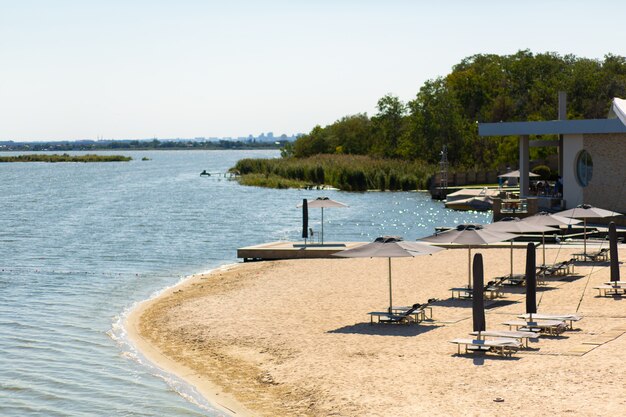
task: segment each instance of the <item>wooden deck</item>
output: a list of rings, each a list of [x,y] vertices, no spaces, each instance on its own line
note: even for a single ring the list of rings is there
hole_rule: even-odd
[[[244,262],[251,261],[287,259],[331,258],[332,254],[362,245],[368,242],[327,242],[323,245],[319,244],[309,244],[305,246],[302,242],[291,242],[279,241],[250,246],[237,249],[237,257],[242,258]]]

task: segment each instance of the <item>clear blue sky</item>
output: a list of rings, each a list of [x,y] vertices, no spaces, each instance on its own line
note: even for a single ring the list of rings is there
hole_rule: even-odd
[[[510,54],[527,48],[534,52],[554,52],[601,59],[607,53],[626,55],[626,1],[482,1],[320,0],[302,1],[99,0],[0,0],[0,140],[53,140],[91,138],[164,138],[208,136],[244,136],[263,132],[286,133],[307,132],[317,124],[325,125],[343,116],[363,112],[374,114],[377,99],[390,92],[406,101],[413,98],[424,81],[446,74],[463,58],[478,53]]]

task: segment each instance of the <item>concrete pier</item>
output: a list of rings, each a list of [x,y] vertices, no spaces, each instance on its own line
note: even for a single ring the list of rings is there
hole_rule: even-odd
[[[326,242],[322,245],[316,243],[304,245],[304,242],[298,242],[278,241],[239,248],[237,251],[237,257],[242,258],[245,262],[249,261],[289,259],[331,258],[334,253],[360,246],[368,242]]]

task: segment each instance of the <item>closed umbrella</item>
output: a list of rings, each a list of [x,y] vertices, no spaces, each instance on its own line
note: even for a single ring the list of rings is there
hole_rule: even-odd
[[[410,242],[404,241],[401,237],[391,236],[384,236],[376,239],[372,242],[355,248],[346,250],[333,254],[333,256],[353,258],[379,257],[388,258],[388,272],[389,294],[389,311],[391,312],[392,304],[392,285],[391,258],[402,257],[414,257],[420,255],[432,254],[445,249],[416,242]]]
[[[557,213],[561,216],[565,217],[578,218],[582,218],[584,222],[584,253],[586,256],[586,224],[588,218],[603,218],[621,216],[622,214],[617,212],[595,207],[587,204],[583,204],[578,206],[575,208],[564,211]]]
[[[537,314],[536,301],[536,287],[537,283],[536,278],[536,254],[534,245],[532,242],[527,245],[526,264],[526,312],[531,318],[528,320],[532,322],[532,314]]]
[[[538,225],[549,226],[570,225],[582,223],[580,222],[582,221],[574,219],[553,214],[546,212],[540,212],[532,216],[522,219],[522,221],[528,223]],[[542,249],[543,255],[542,260],[543,260],[542,264],[546,266],[545,255],[545,232],[542,231]]]
[[[314,200],[308,201],[308,208],[321,208],[321,243],[324,244],[324,208],[345,208],[350,206],[343,203],[330,199],[327,197],[319,197]],[[303,204],[299,204],[298,207],[299,207]]]
[[[305,240],[305,244],[306,244],[306,240],[309,236],[308,235],[308,204],[307,199],[303,199],[302,208],[302,236]]]
[[[471,288],[471,274],[472,270],[471,263],[471,252],[472,246],[505,241],[514,238],[515,235],[508,233],[493,231],[484,228],[484,226],[479,224],[461,224],[454,229],[448,230],[419,240],[426,242],[444,244],[448,243],[463,244],[468,245],[468,288]]]
[[[514,233],[528,233],[537,232],[554,231],[555,229],[548,226],[532,224],[533,223],[527,223],[516,217],[506,217],[497,222],[491,224],[485,225],[485,228],[494,231]],[[513,239],[511,239],[510,258],[510,276],[513,277]]]
[[[617,244],[617,235],[616,226],[614,222],[610,222],[609,227],[609,236],[610,258],[610,282],[620,282],[619,260]]]
[[[473,288],[472,307],[473,327],[473,331],[478,332],[478,339],[482,338],[480,332],[487,330],[486,329],[486,324],[484,308],[484,271],[482,254],[477,253],[474,257],[473,268]]]

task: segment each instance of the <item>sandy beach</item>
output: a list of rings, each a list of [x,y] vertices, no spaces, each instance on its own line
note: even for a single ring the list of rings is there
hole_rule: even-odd
[[[557,337],[543,337],[509,359],[489,354],[457,355],[457,347],[448,341],[467,336],[471,329],[471,301],[451,299],[449,288],[467,284],[467,249],[450,249],[431,256],[392,259],[394,305],[421,303],[432,297],[441,300],[433,304],[433,319],[417,325],[371,325],[367,312],[384,310],[388,304],[387,259],[331,259],[280,261],[239,264],[228,269],[194,277],[137,307],[128,317],[127,328],[131,339],[145,356],[159,366],[187,380],[227,414],[249,416],[487,416],[523,414],[529,416],[560,415],[597,416],[626,414],[626,298],[599,297],[593,287],[609,280],[608,262],[576,266],[574,277],[550,280],[538,290],[538,313],[581,314],[585,318],[575,324],[576,329]],[[522,288],[506,287],[504,298],[486,302],[487,329],[506,330],[502,323],[524,313],[524,294]],[[509,272],[509,249],[497,248],[480,249],[484,257],[486,280]],[[568,260],[579,248],[549,248],[545,254],[548,262]],[[525,249],[515,249],[515,273],[524,271]],[[619,247],[622,262],[626,258],[623,247]],[[626,280],[626,270],[622,268],[622,280]]]

